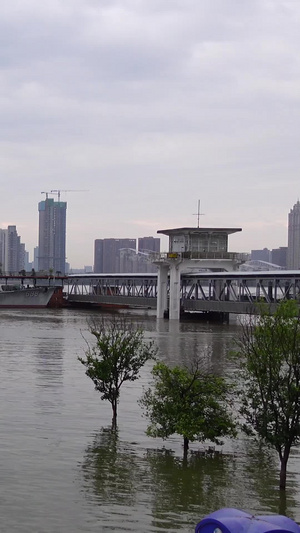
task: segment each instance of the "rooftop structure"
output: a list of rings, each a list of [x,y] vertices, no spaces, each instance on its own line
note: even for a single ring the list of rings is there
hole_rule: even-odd
[[[242,231],[242,228],[216,228],[194,227],[182,227],[173,229],[159,230],[157,233],[163,234],[169,236],[169,253],[161,254],[155,261],[158,267],[158,284],[157,317],[162,318],[167,310],[169,310],[169,318],[178,320],[180,316],[180,283],[181,273],[191,271],[194,269],[204,269],[217,271],[232,270],[236,270],[240,263],[239,254],[232,253],[228,252],[228,235]],[[170,280],[169,283],[169,303],[168,300],[168,276]]]
[[[242,228],[207,228],[201,227],[197,228],[189,227],[183,227],[172,229],[160,230],[156,233],[160,233],[169,236],[169,252],[224,252],[228,250],[228,235],[242,231]]]

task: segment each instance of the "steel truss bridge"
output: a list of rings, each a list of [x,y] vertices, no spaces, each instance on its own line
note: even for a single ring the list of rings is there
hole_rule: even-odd
[[[228,313],[245,314],[252,312],[255,304],[262,301],[268,303],[273,311],[279,302],[286,299],[294,299],[300,301],[300,271],[282,271],[232,272],[210,272],[186,273],[181,275],[181,310],[191,312]],[[156,309],[157,301],[157,274],[86,274],[82,275],[70,275],[65,280],[65,286],[68,302],[73,305],[106,306]]]

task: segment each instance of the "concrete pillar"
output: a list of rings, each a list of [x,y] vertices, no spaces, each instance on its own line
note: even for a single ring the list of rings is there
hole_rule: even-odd
[[[169,269],[169,265],[158,265],[158,275],[157,298],[157,318],[164,318],[164,311],[166,311],[168,306],[167,301],[168,274]]]
[[[169,310],[169,320],[180,320],[180,283],[181,279],[180,272],[180,268],[178,264],[170,264],[170,287]]]
[[[222,295],[221,293],[222,293],[223,286],[225,282],[226,281],[219,280],[215,280],[215,285],[214,287],[215,291],[215,295],[214,299],[217,300],[224,300],[225,298],[225,292],[224,290]]]

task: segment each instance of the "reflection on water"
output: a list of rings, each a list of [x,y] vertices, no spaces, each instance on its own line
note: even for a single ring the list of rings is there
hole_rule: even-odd
[[[260,442],[245,439],[240,442],[243,446],[246,457],[245,466],[245,477],[251,486],[257,500],[259,501],[263,512],[267,513],[282,514],[294,519],[296,519],[298,513],[294,513],[298,504],[293,493],[294,477],[290,471],[287,482],[289,488],[286,492],[278,490],[279,476],[279,460],[276,452]],[[242,455],[242,448],[239,453]]]
[[[129,521],[131,531],[192,531],[196,524],[204,516],[222,507],[234,507],[261,514],[265,513],[286,514],[293,518],[296,502],[291,490],[286,496],[278,491],[278,473],[275,455],[257,442],[250,442],[244,450],[246,442],[241,440],[233,454],[224,454],[219,452],[211,453],[204,449],[191,452],[187,460],[175,454],[171,449],[163,448],[146,449],[142,455],[134,444],[123,440],[110,427],[101,429],[91,444],[87,447],[82,465],[82,482],[89,499],[93,501],[114,518],[112,524],[117,530],[121,515],[125,522]],[[138,520],[138,525],[131,522],[134,515]]]
[[[176,457],[171,450],[163,449],[147,449],[143,455],[138,454],[134,444],[120,440],[118,433],[108,428],[103,428],[87,448],[82,466],[84,487],[91,498],[91,490],[95,499],[101,507],[108,505],[118,508],[122,507],[122,515],[138,516],[140,507],[144,506],[144,515],[139,520],[138,530],[141,526],[141,521],[147,521],[149,527],[160,530],[176,531],[195,526],[195,518],[190,517],[199,513],[204,514],[210,509],[214,509],[225,506],[226,500],[226,488],[235,469],[235,461],[233,457],[224,456],[220,454],[209,457],[205,454],[197,453],[192,453],[188,460]]]
[[[33,355],[35,364],[36,388],[36,404],[38,409],[45,414],[52,412],[60,413],[63,402],[63,347],[60,338],[52,338],[38,343],[36,350]]]
[[[86,348],[84,338],[89,339],[87,321],[95,312],[76,310],[0,311],[0,358],[1,370],[0,393],[1,410],[0,423],[0,467],[2,475],[2,491],[0,495],[1,526],[3,530],[23,533],[63,531],[81,532],[126,531],[153,533],[161,531],[186,533],[194,531],[195,525],[207,514],[221,507],[237,507],[253,513],[283,513],[300,522],[299,451],[294,449],[290,459],[286,499],[282,499],[278,486],[278,456],[242,436],[234,442],[228,441],[212,455],[205,453],[205,445],[193,443],[188,460],[182,460],[182,439],[176,435],[164,442],[159,439],[150,439],[145,434],[147,423],[137,402],[151,378],[151,363],[146,364],[138,381],[125,385],[121,392],[118,433],[114,433],[107,427],[111,421],[111,405],[101,401],[90,380],[86,377],[78,360]],[[171,364],[188,364],[197,356],[207,356],[214,370],[222,374],[235,374],[234,362],[227,357],[239,328],[236,324],[225,325],[159,320],[146,313],[131,313],[131,318],[144,328],[147,340],[152,339],[157,343],[160,359]]]
[[[93,492],[99,500],[104,502],[127,506],[131,506],[135,503],[137,489],[136,484],[138,465],[133,451],[128,444],[124,444],[119,438],[118,431],[112,431],[111,427],[102,428],[102,429],[93,442],[86,450],[85,459],[82,466],[85,480],[90,482]],[[86,484],[87,491],[89,489],[88,483]]]
[[[226,498],[224,491],[230,482],[231,474],[235,468],[234,459],[221,455],[217,455],[209,457],[205,454],[191,453],[187,460],[177,457],[168,450],[160,450],[156,451],[150,450],[147,455],[147,460],[149,464],[149,473],[151,477],[151,483],[154,488],[153,492],[154,496],[152,503],[156,526],[161,528],[164,523],[167,530],[171,527],[180,530],[183,526],[192,528],[198,520],[211,509],[217,509],[225,506]]]

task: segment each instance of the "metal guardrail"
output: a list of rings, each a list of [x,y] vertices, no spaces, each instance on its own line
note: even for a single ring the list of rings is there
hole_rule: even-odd
[[[300,272],[280,272],[256,273],[226,272],[189,274],[181,276],[180,302],[183,309],[194,311],[213,311],[235,313],[249,313],[249,310],[259,302],[264,302],[271,306],[275,306],[284,299],[294,299],[300,302]],[[152,308],[156,307],[157,289],[157,275],[126,274],[126,276],[101,274],[89,277],[68,278],[68,298],[70,302],[110,303],[114,305],[128,305],[134,307],[144,306]]]
[[[212,260],[216,259],[221,260],[234,260],[243,262],[247,260],[248,255],[234,252],[222,251],[191,251],[187,252],[164,252],[151,255],[152,261],[156,262],[173,259],[192,259]]]

